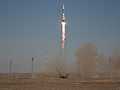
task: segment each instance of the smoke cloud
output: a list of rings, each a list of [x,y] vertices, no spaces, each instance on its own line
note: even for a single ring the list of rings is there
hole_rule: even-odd
[[[115,75],[116,76],[117,74],[117,77],[120,73],[120,46],[118,49],[117,47],[113,54],[111,58],[112,62],[112,71],[113,77]]]
[[[56,69],[57,69],[62,73],[68,72],[67,71],[66,60],[65,55],[60,54],[58,55],[56,54],[50,58],[49,63],[49,72],[56,73],[58,73]]]
[[[75,55],[77,59],[76,61],[77,71],[82,77],[94,77],[95,75],[95,58],[97,54],[97,51],[95,47],[92,43],[88,43],[84,45],[76,50]]]
[[[95,73],[98,73],[98,77],[109,77],[110,75],[110,66],[109,59],[106,58],[103,54],[103,52],[101,56],[99,53],[98,54],[96,47],[91,43],[87,43],[82,46],[77,48],[74,55],[75,55],[76,58],[75,63],[75,67],[76,69],[69,67],[70,71],[71,72],[78,73],[81,77],[88,78],[92,78],[96,77],[97,74]],[[62,73],[68,73],[68,68],[67,64],[66,55],[62,53],[58,54],[51,55],[48,61],[49,72],[54,73],[58,73],[56,69],[57,69]],[[117,48],[113,54],[110,58],[112,62],[111,64],[112,74],[115,78],[116,77],[120,75],[120,48]],[[97,67],[96,65],[97,62]]]

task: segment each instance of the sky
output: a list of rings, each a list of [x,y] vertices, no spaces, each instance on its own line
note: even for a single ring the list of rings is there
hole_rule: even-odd
[[[31,68],[32,56],[36,57],[35,58],[35,70],[36,72],[45,70],[46,54],[47,50],[49,54],[50,57],[50,55],[54,56],[60,52],[61,48],[61,30],[62,10],[62,4],[64,3],[65,7],[66,27],[66,35],[65,52],[66,50],[69,65],[70,65],[74,64],[75,60],[75,55],[74,57],[75,50],[76,48],[85,44],[89,42],[93,43],[96,47],[99,53],[103,54],[108,57],[111,56],[115,49],[120,46],[120,0],[0,0],[0,73],[8,73],[9,71],[9,64],[10,60],[13,60],[14,64],[13,66],[14,72],[30,72]]]

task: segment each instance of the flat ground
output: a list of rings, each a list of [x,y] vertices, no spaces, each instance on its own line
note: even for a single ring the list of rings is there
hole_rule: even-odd
[[[57,77],[47,76],[49,77],[45,76],[46,77],[42,76],[40,77],[42,78],[33,78],[35,79],[29,78],[11,78],[13,79],[7,78],[1,78],[0,81],[0,90],[120,90],[120,79],[94,79],[96,78],[92,79],[88,79],[76,78],[60,79]]]

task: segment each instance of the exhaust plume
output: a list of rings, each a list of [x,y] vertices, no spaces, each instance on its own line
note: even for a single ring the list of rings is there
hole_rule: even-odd
[[[65,28],[66,22],[62,22],[62,47],[64,50],[65,38]]]

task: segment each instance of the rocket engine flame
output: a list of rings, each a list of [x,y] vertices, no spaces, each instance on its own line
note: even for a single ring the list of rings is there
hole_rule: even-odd
[[[62,47],[64,50],[65,38],[65,28],[66,22],[64,21],[62,21]]]

